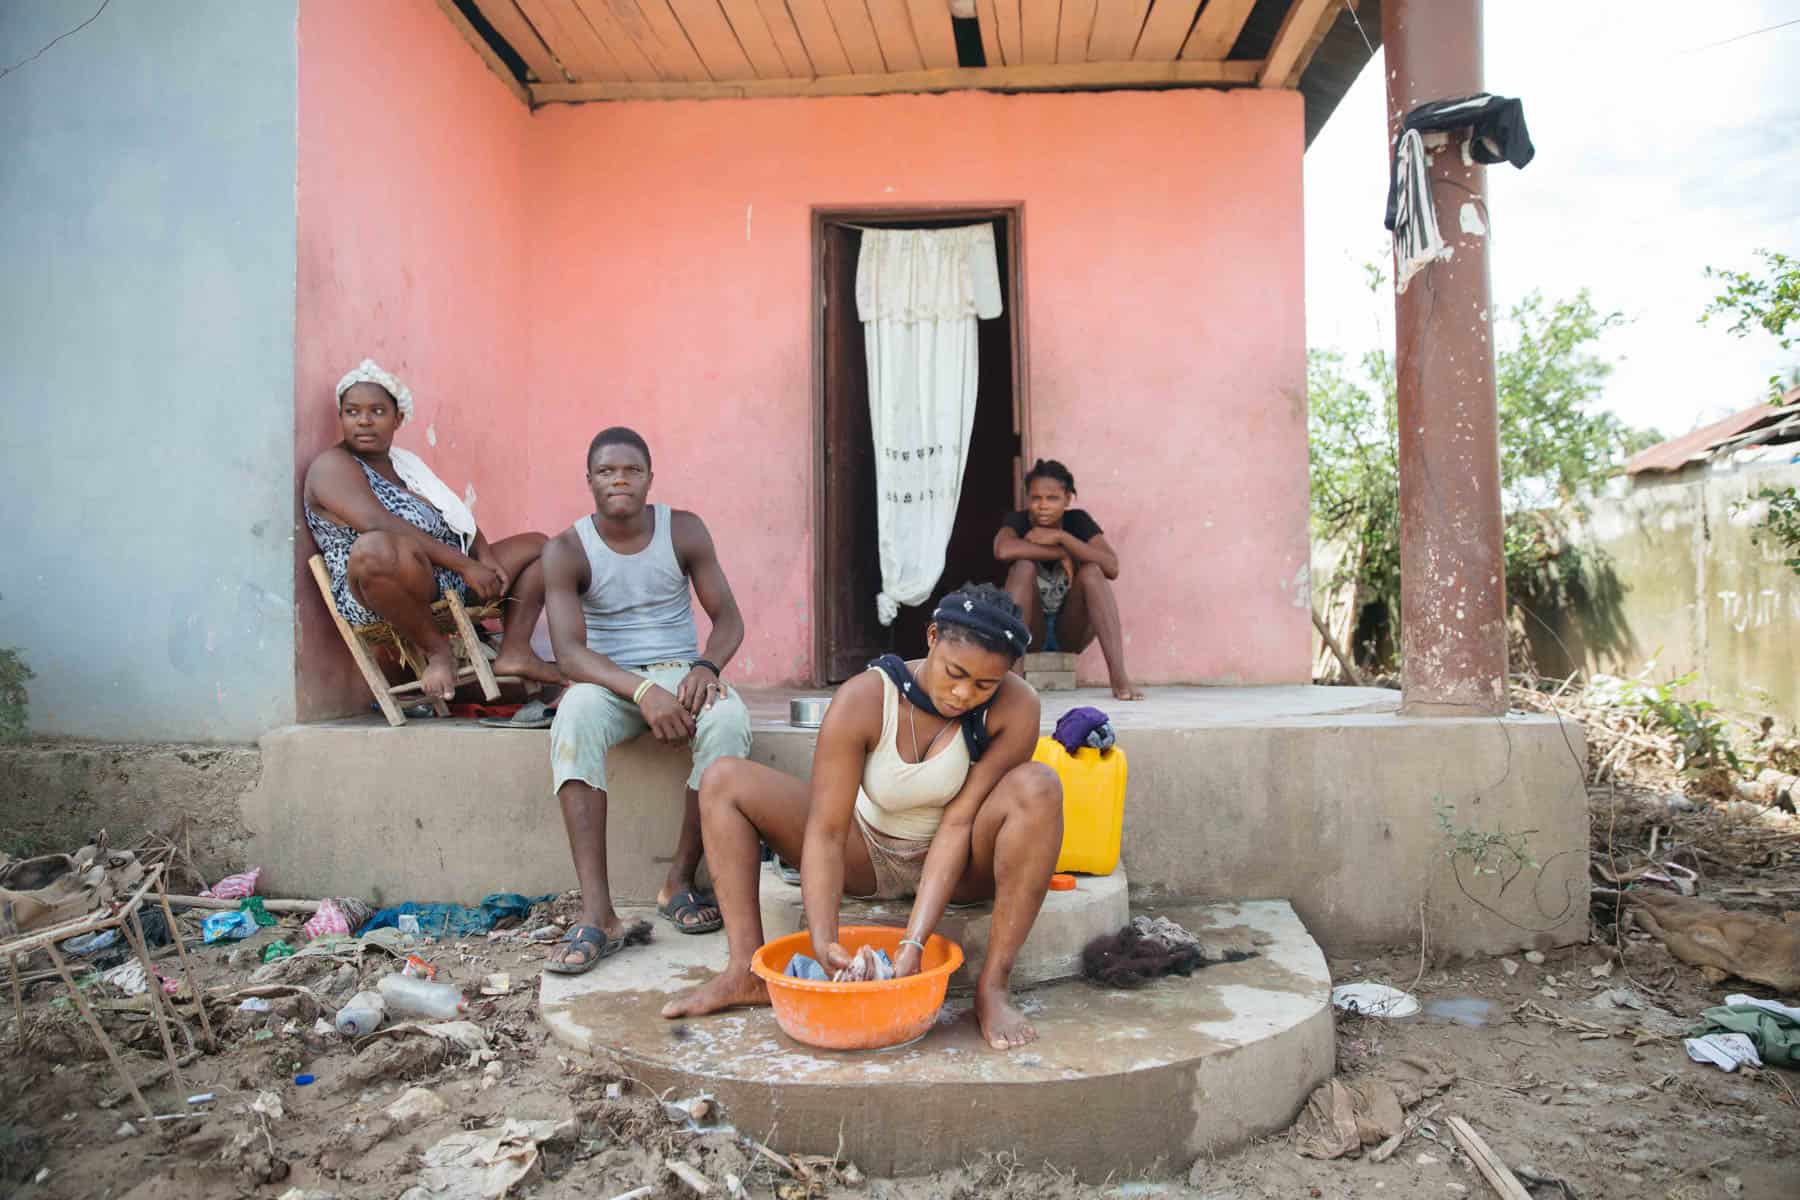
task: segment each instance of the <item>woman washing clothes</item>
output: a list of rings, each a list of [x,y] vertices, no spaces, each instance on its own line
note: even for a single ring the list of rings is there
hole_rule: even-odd
[[[759,905],[760,840],[798,868],[814,956],[829,973],[847,969],[854,956],[837,940],[841,898],[914,899],[894,970],[900,978],[919,972],[922,951],[948,904],[994,900],[989,948],[977,982],[975,1008],[983,1038],[996,1050],[1022,1046],[1038,1036],[1007,995],[1012,966],[1041,906],[1062,840],[1061,782],[1050,768],[1030,761],[1040,728],[1038,695],[1010,669],[1029,644],[1029,634],[1007,594],[985,583],[946,595],[927,630],[928,655],[909,663],[889,654],[837,691],[819,732],[810,783],[744,759],[722,760],[707,770],[699,790],[704,846],[729,941],[729,964],[714,979],[664,1006],[665,1018],[691,1017],[737,1006],[769,1003],[765,986],[750,970],[751,957],[764,941]]]
[[[1071,471],[1059,461],[1038,459],[1026,476],[1027,509],[1009,514],[994,541],[995,558],[1007,568],[1006,588],[1042,649],[1079,653],[1097,638],[1108,668],[1113,697],[1123,701],[1142,700],[1144,694],[1133,685],[1125,666],[1121,620],[1112,582],[1119,576],[1119,557],[1087,510],[1069,508],[1077,492]]]
[[[454,651],[431,614],[431,605],[449,590],[485,604],[503,596],[511,598],[494,672],[549,683],[563,683],[558,670],[535,655],[529,642],[543,603],[544,589],[538,559],[546,538],[542,533],[522,533],[490,544],[465,504],[415,454],[392,445],[396,430],[413,414],[411,391],[367,358],[340,380],[335,391],[342,441],[321,453],[307,469],[303,494],[306,521],[331,577],[334,603],[352,626],[385,620],[421,650],[427,661],[421,680],[425,697],[449,699],[456,688]]]

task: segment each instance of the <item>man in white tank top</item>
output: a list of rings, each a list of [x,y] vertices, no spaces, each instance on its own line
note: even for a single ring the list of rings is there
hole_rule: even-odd
[[[551,730],[553,786],[561,805],[582,896],[582,916],[549,955],[546,970],[579,974],[648,931],[626,929],[611,902],[606,859],[606,755],[612,746],[648,732],[667,744],[690,744],[693,754],[680,837],[658,900],[658,911],[684,933],[709,933],[723,924],[713,898],[695,891],[694,878],[702,853],[697,787],[704,770],[720,758],[747,756],[751,741],[749,713],[742,700],[719,677],[744,638],[744,624],[704,523],[693,513],[646,503],[652,479],[650,451],[641,436],[621,426],[598,433],[588,449],[588,480],[596,510],[548,542],[542,557],[551,640],[558,667],[570,681]],[[701,654],[689,594],[690,583],[712,625]]]

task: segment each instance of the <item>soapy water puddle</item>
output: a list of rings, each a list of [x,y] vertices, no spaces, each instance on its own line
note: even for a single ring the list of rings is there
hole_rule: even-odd
[[[1472,1027],[1486,1026],[1496,1007],[1491,1001],[1471,996],[1458,996],[1429,1000],[1424,1004],[1425,1018]]]

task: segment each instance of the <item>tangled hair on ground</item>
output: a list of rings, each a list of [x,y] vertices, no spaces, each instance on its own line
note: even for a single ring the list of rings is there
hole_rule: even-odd
[[[1130,989],[1170,974],[1190,976],[1198,969],[1218,963],[1239,961],[1252,957],[1251,952],[1227,951],[1216,957],[1209,957],[1197,946],[1171,946],[1159,939],[1144,936],[1128,924],[1115,933],[1097,936],[1084,947],[1082,958],[1084,977],[1101,986]]]

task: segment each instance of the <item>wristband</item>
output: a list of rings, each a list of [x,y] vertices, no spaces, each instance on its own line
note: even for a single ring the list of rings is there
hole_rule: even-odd
[[[712,672],[716,678],[722,677],[722,671],[718,666],[709,660],[702,658],[693,661],[692,666],[699,667],[704,667]]]
[[[900,940],[898,944],[901,946],[912,946],[917,948],[922,953],[925,948],[924,944],[919,940],[908,937]]]
[[[635,690],[632,696],[632,701],[634,705],[640,705],[642,698],[652,687],[656,686],[653,680],[645,679]]]

